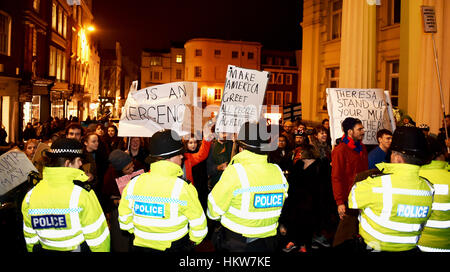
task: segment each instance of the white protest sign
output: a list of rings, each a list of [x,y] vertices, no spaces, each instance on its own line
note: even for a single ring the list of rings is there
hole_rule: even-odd
[[[269,76],[269,72],[265,71],[260,71],[238,67],[232,65],[228,65],[226,80],[223,93],[220,110],[217,118],[215,131],[220,132],[237,133],[242,125],[247,121],[256,121],[260,119],[262,105]]]
[[[23,183],[23,182],[27,181],[28,175],[31,171],[37,171],[37,170],[32,163],[24,153],[18,150],[12,150],[0,156],[0,196],[8,192]]]
[[[197,89],[197,82],[176,82],[153,86],[138,90],[131,88],[119,122],[118,136],[123,137],[150,137],[156,132],[163,129],[171,129],[176,131],[181,135],[188,133],[183,130],[182,125],[186,118],[190,118],[190,114],[186,114],[186,109],[190,106],[196,103],[194,94]]]
[[[341,125],[342,121],[349,117],[357,118],[361,120],[365,129],[365,135],[363,141],[364,144],[377,145],[376,135],[377,131],[384,128],[393,132],[395,129],[395,121],[393,115],[391,102],[388,92],[381,89],[355,89],[333,88],[327,88],[327,103],[330,126],[330,135],[333,145],[336,139],[342,137],[343,133]]]

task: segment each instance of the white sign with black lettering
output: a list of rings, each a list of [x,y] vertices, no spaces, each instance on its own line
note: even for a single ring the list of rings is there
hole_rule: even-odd
[[[242,125],[247,121],[255,121],[259,120],[261,113],[261,109],[263,102],[269,75],[269,72],[265,71],[260,71],[238,67],[232,65],[228,65],[226,79],[220,108],[216,123],[215,131],[220,132],[237,133]]]
[[[334,145],[336,139],[342,137],[343,133],[341,125],[342,121],[349,117],[353,117],[361,120],[365,129],[365,135],[363,141],[364,144],[374,145],[378,144],[376,137],[377,131],[384,128],[393,132],[395,129],[395,124],[389,92],[381,89],[355,89],[333,88],[327,88],[327,105],[330,124],[330,136]]]
[[[37,171],[37,170],[32,163],[24,153],[18,150],[12,150],[0,156],[0,196],[8,192],[18,186],[24,182],[28,180],[28,174],[32,171]]]
[[[186,118],[190,118],[190,114],[188,114],[186,109],[190,106],[196,104],[195,95],[197,88],[197,82],[176,82],[153,86],[138,90],[134,90],[131,88],[120,119],[119,124],[118,136],[123,137],[150,137],[156,132],[163,129],[171,129],[177,131],[181,136],[187,133],[181,128]]]

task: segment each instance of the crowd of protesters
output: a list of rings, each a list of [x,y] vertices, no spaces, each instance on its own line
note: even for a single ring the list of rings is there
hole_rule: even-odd
[[[343,217],[348,211],[346,204],[349,188],[343,189],[335,184],[345,183],[353,184],[356,173],[373,167],[380,162],[389,162],[390,152],[389,147],[392,140],[392,132],[385,129],[378,131],[377,136],[380,145],[366,147],[361,144],[364,134],[358,136],[354,123],[344,128],[354,130],[356,134],[346,135],[331,143],[329,121],[325,118],[320,125],[309,126],[300,120],[284,122],[280,129],[277,149],[268,153],[268,162],[279,165],[289,182],[289,195],[283,208],[279,223],[279,249],[285,252],[295,251],[306,252],[314,250],[339,246],[340,240],[345,240],[345,232],[339,230]],[[7,136],[3,128],[0,132],[0,146],[5,147],[2,152],[15,148],[21,149],[41,173],[43,165],[36,157],[36,151],[41,142],[49,146],[58,138],[64,137],[78,140],[83,144],[84,154],[81,169],[86,173],[106,216],[111,235],[111,250],[117,252],[127,252],[130,244],[130,237],[119,229],[117,210],[121,196],[115,179],[140,170],[148,172],[151,161],[148,149],[151,138],[145,137],[119,137],[117,127],[114,123],[92,120],[81,122],[75,117],[68,119],[51,118],[48,122],[32,124],[28,123],[22,134],[24,142],[17,144],[8,144],[5,140]],[[208,194],[218,181],[235,153],[232,136],[220,133],[213,141],[209,136],[199,140],[192,135],[184,138],[185,150],[183,168],[184,178],[190,181],[197,189],[200,202],[206,211]],[[441,129],[439,135],[429,134],[429,126],[423,124],[418,126],[430,141],[435,140],[445,146],[449,146],[450,142],[445,140],[445,130]],[[10,228],[5,231],[12,230],[20,237],[21,227],[21,216],[15,215],[10,218],[17,221],[14,228]],[[357,153],[337,151],[341,141]],[[416,126],[411,118],[405,118],[403,126]],[[213,222],[208,222],[211,235],[215,226]],[[347,177],[346,181],[334,180],[336,176]],[[450,133],[450,115],[446,115],[447,125]],[[338,147],[332,151],[332,144]],[[2,217],[2,224],[8,221]]]

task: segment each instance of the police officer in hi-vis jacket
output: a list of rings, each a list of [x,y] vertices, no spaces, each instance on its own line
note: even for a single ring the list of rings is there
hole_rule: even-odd
[[[150,154],[156,161],[150,164],[150,172],[142,174],[132,179],[124,189],[119,206],[119,223],[121,229],[134,234],[133,251],[144,252],[190,252],[193,248],[193,243],[199,244],[207,234],[207,226],[206,217],[199,201],[197,192],[194,186],[182,178],[184,172],[181,168],[184,150],[184,146],[176,132],[171,130],[164,130],[156,133],[152,136],[150,143]]]
[[[83,146],[79,141],[72,139],[60,138],[53,143],[50,150],[45,153],[47,160],[43,169],[43,179],[25,195],[22,206],[22,211],[24,223],[23,230],[28,252],[38,251],[110,252],[110,235],[107,223],[101,207],[95,193],[87,182],[88,176],[78,168],[82,165],[80,157],[83,153]]]
[[[348,198],[349,208],[361,210],[361,214],[359,218],[359,233],[367,245],[369,250],[395,252],[418,251],[416,245],[420,237],[423,227],[431,215],[434,191],[433,185],[419,174],[421,166],[429,162],[429,155],[425,135],[416,127],[399,127],[394,131],[391,147],[392,152],[391,163],[384,163],[375,164],[380,173],[375,173],[363,180],[355,183]]]
[[[278,221],[284,202],[287,196],[288,184],[281,169],[275,164],[268,163],[267,159],[270,148],[266,148],[271,140],[262,138],[260,132],[266,131],[266,124],[261,122],[257,123],[246,122],[241,128],[238,135],[239,153],[234,156],[218,182],[214,187],[208,197],[208,205],[207,216],[214,220],[219,220],[222,226],[215,240],[216,249],[221,251],[238,252],[270,252],[275,250]]]

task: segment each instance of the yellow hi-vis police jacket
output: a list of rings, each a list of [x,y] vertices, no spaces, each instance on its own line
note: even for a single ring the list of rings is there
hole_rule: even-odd
[[[153,248],[162,251],[171,247],[172,242],[179,240],[189,232],[189,239],[197,244],[199,244],[207,234],[207,226],[206,217],[199,201],[197,192],[194,186],[179,178],[183,173],[181,167],[174,163],[163,160],[151,164],[149,173],[144,173],[137,177],[133,178],[125,188],[122,194],[122,198],[119,205],[119,220],[120,228],[134,234],[135,238],[133,244],[136,246]]]
[[[362,181],[355,183],[351,190],[348,200],[349,208],[361,210],[359,221],[359,231],[365,242],[373,249],[383,251],[406,251],[415,248],[424,224],[430,216],[434,190],[431,184],[424,179],[419,177],[419,166],[408,164],[386,163],[380,163],[375,166],[383,171],[384,175],[369,177]]]
[[[78,169],[65,167],[45,167],[43,170],[43,179],[32,189],[26,195],[22,204],[22,211],[24,223],[23,228],[27,249],[31,253],[35,244],[40,243],[44,249],[60,251],[73,251],[77,249],[81,243],[86,242],[92,252],[110,252],[110,235],[107,223],[101,207],[96,196],[94,191],[88,191],[79,186],[74,184],[74,179],[83,182],[89,180],[83,171]]]
[[[432,213],[423,230],[418,245],[421,251],[432,252],[450,252],[450,195],[449,191],[450,181],[450,172],[446,169],[448,164],[444,161],[432,161],[430,164],[422,166],[419,172],[420,176],[425,178],[433,184],[435,191],[432,207]]]
[[[281,170],[276,164],[267,163],[267,155],[261,155],[245,150],[232,157],[232,161],[222,174],[220,179],[211,192],[208,197],[208,205],[207,216],[214,220],[220,220],[221,224],[232,231],[250,238],[263,238],[276,235],[279,217],[281,213],[282,207],[287,196],[288,184]]]

